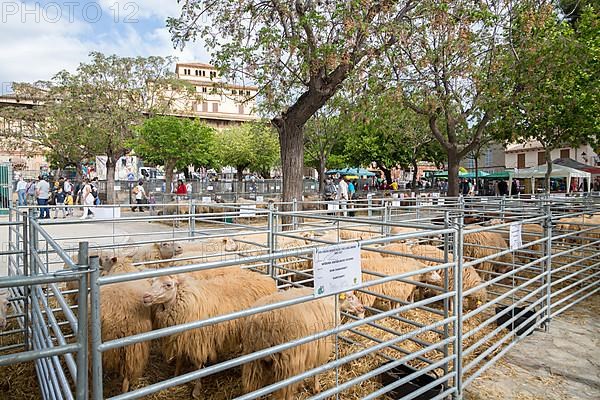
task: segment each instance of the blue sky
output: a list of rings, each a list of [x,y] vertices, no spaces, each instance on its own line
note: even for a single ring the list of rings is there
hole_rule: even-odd
[[[79,63],[87,60],[89,52],[94,51],[123,56],[174,55],[181,61],[210,62],[209,57],[202,43],[189,43],[182,52],[173,48],[165,23],[166,17],[179,15],[179,7],[176,0],[108,0],[88,1],[84,0],[30,1],[0,0],[0,80],[4,92],[12,81],[22,82],[49,79],[57,72],[63,69],[74,70]]]

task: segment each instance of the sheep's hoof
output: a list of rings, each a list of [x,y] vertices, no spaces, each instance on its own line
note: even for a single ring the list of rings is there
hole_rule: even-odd
[[[201,384],[200,380],[197,380],[194,387],[192,394],[192,397],[195,399],[200,399],[202,392],[201,394],[202,387],[201,389]]]

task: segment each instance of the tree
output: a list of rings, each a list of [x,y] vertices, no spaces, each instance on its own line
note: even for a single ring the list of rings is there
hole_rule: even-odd
[[[599,141],[600,124],[599,87],[598,80],[600,52],[600,20],[591,7],[584,8],[579,17],[576,30],[561,19],[554,8],[548,5],[536,8],[527,2],[518,12],[513,33],[515,52],[506,58],[503,73],[506,90],[511,93],[510,106],[506,110],[505,118],[499,122],[498,137],[508,142],[538,140],[544,148],[547,167],[545,179],[545,189],[549,193],[552,168],[551,151],[566,144],[575,147],[585,143],[595,144]]]
[[[249,79],[258,84],[265,99],[264,111],[273,117],[271,122],[278,129],[283,173],[283,199],[287,202],[302,196],[303,148],[304,144],[303,129],[308,120],[338,91],[341,85],[353,71],[366,69],[368,63],[399,40],[397,29],[407,17],[416,2],[409,0],[401,2],[388,2],[372,0],[358,1],[335,0],[329,1],[286,1],[225,0],[221,1],[189,0],[184,3],[182,16],[168,19],[168,25],[175,43],[181,46],[197,37],[203,38],[212,51],[213,61],[225,76]],[[211,24],[200,25],[198,21],[206,16]]]
[[[243,179],[243,173],[246,168],[252,171],[259,172],[264,176],[269,174],[271,169],[277,161],[278,147],[277,139],[272,129],[267,125],[263,123],[246,123],[241,125],[229,128],[219,133],[217,137],[218,139],[217,151],[219,159],[222,165],[227,165],[235,167],[237,171],[237,178],[240,183]]]
[[[343,139],[343,132],[339,126],[339,116],[334,114],[333,110],[326,107],[315,114],[308,122],[305,129],[305,164],[316,169],[318,174],[319,186],[319,192],[323,193],[324,189],[325,170],[328,166],[330,155]]]
[[[215,144],[215,134],[214,129],[197,120],[170,116],[154,116],[144,121],[137,129],[135,137],[128,144],[140,157],[149,162],[165,166],[165,176],[167,184],[173,181],[173,174],[175,169],[180,171],[193,164],[195,165],[212,166],[215,160],[214,150]]]
[[[470,0],[460,0],[449,2],[431,1],[422,1],[414,12],[420,17],[410,22],[410,35],[404,38],[400,45],[389,50],[386,54],[390,66],[389,79],[404,98],[405,104],[418,114],[427,119],[432,136],[440,143],[447,155],[448,169],[448,196],[458,196],[458,173],[459,163],[479,142],[487,125],[495,114],[501,93],[497,91],[495,77],[501,47],[503,27],[507,24],[509,10],[506,2],[474,2]]]

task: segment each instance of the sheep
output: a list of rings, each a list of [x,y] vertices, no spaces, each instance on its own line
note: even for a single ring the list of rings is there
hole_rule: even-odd
[[[381,249],[384,250],[398,253],[411,254],[411,249],[407,244],[400,242],[396,242],[398,243],[389,244],[382,247]],[[381,253],[381,256],[385,258],[393,257],[397,257],[399,255],[386,253]]]
[[[506,241],[499,233],[486,231],[472,232],[468,232],[464,234],[463,252],[464,256],[469,259],[478,259],[490,256],[509,248]],[[491,272],[505,273],[510,270],[510,266],[502,265],[496,265],[491,261],[485,261],[477,264],[480,270],[484,271],[483,278],[487,280],[492,276]],[[506,254],[496,258],[497,262],[510,263],[512,262],[510,255]]]
[[[414,255],[435,259],[440,261],[424,260],[420,261],[429,266],[439,265],[444,263],[444,251],[436,247],[427,245],[420,245],[410,248]],[[483,281],[477,272],[472,266],[467,267],[463,267],[463,281],[462,286],[463,292],[481,285]],[[475,309],[480,305],[486,302],[487,298],[487,291],[485,287],[481,288],[470,294],[463,300],[463,307],[467,310]],[[453,268],[448,268],[449,282],[449,290],[454,290],[454,277]],[[451,263],[454,259],[452,254],[448,254],[448,259]],[[439,272],[441,277],[441,271],[437,271]]]
[[[142,295],[150,286],[146,280],[139,280],[103,286],[100,289],[101,329],[103,342],[147,332],[152,330],[151,310],[143,305]],[[129,391],[130,385],[140,378],[148,365],[150,354],[150,342],[146,341],[110,350],[103,353],[102,361],[103,371],[118,373],[122,379],[121,391],[125,392]]]
[[[340,240],[363,240],[377,237],[381,236],[380,232],[377,232],[373,229],[369,227],[364,226],[356,227],[356,230],[344,229],[339,229],[339,236]]]
[[[522,239],[524,244],[534,241],[538,240],[544,237],[544,229],[541,225],[532,223],[530,224],[523,224],[521,228],[522,232]],[[531,252],[542,253],[542,243],[538,243],[527,247],[523,252],[518,252],[523,262],[528,262],[532,255],[527,253]],[[493,219],[489,221],[489,225],[493,226],[505,223],[500,219]],[[509,239],[509,230],[505,229],[500,233],[507,242]]]
[[[325,297],[308,302],[249,316],[242,332],[242,345],[244,354],[255,352],[317,333],[335,327],[335,303],[333,297]],[[333,352],[333,341],[326,337],[276,353],[264,358],[244,364],[242,368],[242,385],[245,393],[249,393],[271,384],[294,376],[325,363]],[[255,307],[271,304],[313,294],[312,290],[305,288],[293,288],[286,291],[275,293],[261,299],[252,306]],[[357,297],[350,293],[341,295],[342,302],[339,306],[341,310],[361,314],[365,312]],[[302,382],[296,382],[273,393],[273,398],[289,400],[293,399]],[[317,375],[314,379],[314,394],[320,392],[320,386]]]
[[[4,330],[6,328],[7,324],[8,308],[9,304],[9,300],[8,300],[10,295],[8,289],[0,289],[0,331]]]
[[[399,256],[394,258],[366,259],[362,259],[362,283],[380,279],[381,277],[366,273],[364,271],[369,271],[379,273],[388,276],[392,276],[420,270],[427,267],[427,266],[413,259]],[[397,299],[400,301],[412,301],[416,285],[410,283],[397,281],[390,281],[378,285],[366,287],[365,290]],[[392,301],[380,298],[374,295],[358,291],[356,294],[362,304],[384,311],[397,307],[396,301]],[[413,275],[404,279],[410,281],[419,282],[425,282],[438,285],[441,285],[441,278],[437,272],[428,272],[424,274]]]
[[[153,306],[153,319],[155,328],[159,328],[201,320],[246,309],[259,299],[276,291],[275,282],[269,277],[247,271],[240,271],[236,273],[203,281],[198,281],[188,276],[165,276],[152,279],[151,288],[143,295],[143,301],[146,306]],[[172,335],[162,340],[162,351],[167,360],[176,360],[176,375],[180,370],[182,360],[189,360],[199,369],[209,362],[213,362],[231,353],[240,353],[241,331],[243,320],[237,319]],[[199,379],[194,386],[192,396],[197,399],[201,394],[201,384]]]

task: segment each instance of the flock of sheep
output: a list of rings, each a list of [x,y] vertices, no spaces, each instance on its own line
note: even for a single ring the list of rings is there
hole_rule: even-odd
[[[175,374],[179,375],[188,365],[197,369],[232,357],[254,352],[333,328],[338,317],[362,318],[366,312],[390,310],[403,303],[439,294],[443,285],[443,269],[419,273],[423,269],[443,263],[444,251],[437,246],[417,241],[398,241],[392,244],[366,247],[361,250],[363,283],[387,276],[413,273],[404,279],[391,281],[340,295],[339,308],[335,310],[335,298],[327,297],[178,333],[159,340],[164,360],[175,363]],[[219,268],[101,286],[101,329],[103,342],[138,334],[156,329],[197,321],[312,294],[312,288],[300,287],[278,290],[275,278],[247,268],[252,266],[245,263],[244,268],[236,266]],[[190,264],[194,260],[213,261],[225,258],[265,254],[266,233],[249,234],[211,242],[226,253],[207,251],[207,241],[175,242],[171,241],[141,246],[134,250],[128,249],[114,250],[109,254],[99,252],[102,275],[108,275],[141,271],[135,263],[144,263],[156,268]],[[243,365],[241,378],[243,391],[251,392],[325,363],[334,352],[331,340],[319,339]],[[122,379],[121,391],[125,392],[146,372],[150,358],[151,343],[147,341],[107,351],[103,355],[103,371],[117,373]],[[486,302],[487,296],[484,280],[508,271],[512,261],[509,254],[463,269],[464,309],[473,309]],[[305,232],[299,238],[277,237],[277,249],[301,248],[313,244],[313,238],[322,243],[334,243],[340,240],[361,240],[381,236],[381,230],[361,227],[360,230],[343,229],[327,232]],[[463,254],[466,260],[486,258],[508,248],[506,232],[467,232],[464,236]],[[289,285],[304,279],[312,268],[311,258],[289,257],[277,261],[290,270],[305,272],[290,276]],[[524,243],[544,237],[542,227],[536,224],[523,225]],[[5,329],[8,304],[8,292],[0,290],[0,328]],[[292,399],[302,382],[282,388],[274,394],[276,398]],[[580,217],[577,221],[561,220],[557,227],[568,230],[580,229]],[[391,235],[415,231],[411,228],[391,227]],[[198,379],[191,394],[200,398],[202,385]],[[449,288],[454,289],[454,272],[448,268]],[[583,223],[600,224],[597,216],[593,216]],[[314,378],[315,393],[320,391],[318,380]],[[530,247],[532,251],[541,251],[540,245]],[[70,301],[77,302],[76,294],[71,294]],[[77,289],[70,282],[65,289]],[[453,261],[453,254],[448,254],[449,261]]]

